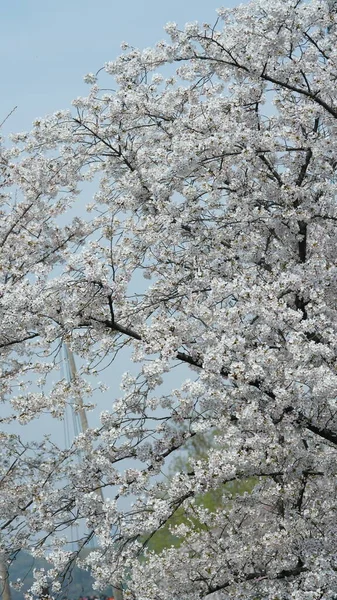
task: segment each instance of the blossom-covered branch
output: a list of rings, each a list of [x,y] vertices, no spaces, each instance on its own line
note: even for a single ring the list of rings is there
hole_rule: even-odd
[[[255,0],[231,10],[219,9],[217,25],[190,23],[182,30],[173,22],[166,26],[167,39],[143,51],[125,45],[120,57],[104,66],[113,89],[101,89],[95,75],[85,77],[91,87],[87,97],[74,100],[73,108],[36,121],[31,132],[15,135],[11,149],[2,152],[0,344],[2,399],[7,407],[2,423],[27,423],[47,412],[59,420],[70,402],[77,409],[108,390],[96,381],[102,370],[116,397],[110,409],[102,412],[99,426],[81,433],[65,448],[42,439],[20,451],[21,440],[4,430],[2,480],[3,533],[1,551],[9,557],[22,547],[46,554],[54,564],[50,572],[37,574],[34,594],[46,589],[80,557],[67,547],[69,526],[79,524],[81,547],[94,537],[97,546],[82,562],[93,573],[98,586],[123,584],[129,598],[152,600],[195,600],[217,591],[229,598],[334,600],[336,587],[335,508],[337,422],[336,327],[336,134],[337,22],[336,3],[328,0]],[[79,373],[69,381],[59,376],[63,342],[79,357]],[[188,466],[168,475],[174,459],[205,438],[212,440],[203,454],[189,457]],[[150,542],[165,527],[177,543],[153,551]],[[130,364],[115,393],[115,360],[118,355]],[[208,508],[203,500],[214,491],[219,503]],[[92,197],[84,215],[83,197]],[[249,491],[242,492],[241,483],[249,481]],[[184,519],[173,522],[177,511]]]

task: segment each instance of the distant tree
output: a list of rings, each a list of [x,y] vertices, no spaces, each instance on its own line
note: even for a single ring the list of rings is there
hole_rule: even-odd
[[[115,91],[99,88],[94,75],[85,78],[92,86],[88,97],[75,99],[73,111],[62,111],[35,123],[31,133],[16,135],[14,148],[3,153],[2,176],[16,191],[2,196],[0,259],[1,274],[0,335],[2,400],[7,404],[6,428],[2,434],[1,549],[8,555],[23,547],[54,562],[49,573],[37,573],[32,592],[58,588],[58,575],[67,573],[94,535],[98,546],[84,561],[100,586],[125,584],[127,596],[142,600],[195,600],[221,590],[230,599],[295,600],[336,599],[336,447],[337,443],[336,308],[337,3],[326,0],[256,0],[232,10],[220,9],[216,26],[189,23],[182,32],[173,22],[165,27],[170,39],[142,52],[127,46],[122,56],[104,66]],[[66,450],[47,440],[29,446],[9,433],[12,419],[24,423],[46,412],[61,418],[66,404],[91,395],[87,374],[95,375],[127,345],[132,350],[132,366],[122,379],[120,398],[101,417],[101,426],[81,434]],[[169,478],[161,476],[171,460],[195,437],[217,431],[217,444]],[[185,517],[171,532],[182,543],[153,553],[139,541],[164,529],[180,509]],[[65,341],[81,359],[81,371],[71,383],[59,379],[60,346]],[[228,510],[214,504],[209,511],[200,499],[253,479],[256,483],[251,491],[231,497]],[[67,534],[72,523],[80,524],[79,551],[69,552]],[[95,185],[97,190],[84,217],[84,204]],[[105,490],[105,500],[96,491]]]
[[[187,529],[194,532],[198,531],[207,530],[208,526],[201,522],[197,516],[192,514],[187,515],[183,506],[180,506],[168,520],[161,527],[148,537],[144,536],[140,541],[146,549],[153,551],[157,553],[172,546],[178,547],[183,543],[185,539],[184,535],[180,536],[176,536],[171,532],[178,526],[182,524],[187,525]],[[211,488],[206,492],[201,492],[195,499],[196,505],[203,508],[212,513],[221,510],[228,514],[232,506],[231,498],[237,494],[242,495],[247,492],[250,493],[257,483],[255,479],[246,479],[222,484],[216,488]],[[216,440],[213,433],[211,436],[198,435],[190,439],[186,446],[186,452],[174,460],[170,466],[168,477],[169,479],[174,477],[177,472],[189,473],[195,460],[206,460],[210,449],[216,447]]]

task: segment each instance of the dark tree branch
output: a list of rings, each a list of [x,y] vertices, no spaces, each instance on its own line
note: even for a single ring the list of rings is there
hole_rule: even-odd
[[[315,425],[308,419],[300,414],[297,422],[304,423],[304,427],[324,439],[336,445],[337,445],[337,433],[327,428],[322,428]],[[129,327],[120,325],[115,322],[107,321],[102,322],[110,329],[124,334],[137,340],[142,340],[142,336]],[[181,361],[201,369],[203,368],[202,358],[197,359],[185,353],[178,351],[176,354],[176,358]],[[263,389],[260,381],[257,380],[249,382],[249,385],[257,389],[263,394],[267,395],[271,400],[275,401],[276,399],[275,395],[271,390]],[[229,373],[223,370],[221,374],[224,378],[228,377]],[[87,326],[91,324],[87,322],[88,323],[82,323],[82,326]]]
[[[208,591],[207,595],[211,594],[215,592],[220,591],[227,588],[236,583],[248,581],[256,580],[257,583],[262,579],[268,578],[268,573],[264,569],[264,571],[246,574],[241,575],[243,576],[237,576],[236,581],[228,581],[222,584],[216,585],[217,586],[208,585]],[[273,575],[273,579],[279,579],[277,580],[285,579],[289,577],[295,577],[308,570],[300,559],[299,559],[295,568],[285,569],[281,571],[275,575]]]
[[[0,344],[0,348],[3,348],[11,346],[17,344],[22,343],[25,341],[33,339],[40,336],[39,335],[38,333],[32,333],[20,339],[17,339],[6,342]]]

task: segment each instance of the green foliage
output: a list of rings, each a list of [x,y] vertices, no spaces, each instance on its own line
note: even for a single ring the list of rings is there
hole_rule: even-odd
[[[173,535],[171,531],[172,528],[181,524],[186,524],[191,529],[195,531],[201,531],[208,528],[197,518],[187,514],[185,508],[181,505],[166,522],[163,526],[159,529],[148,539],[144,536],[140,541],[151,551],[159,553],[166,548],[173,547],[179,547],[184,539]],[[211,512],[215,512],[219,510],[229,511],[231,504],[231,497],[251,492],[258,481],[253,478],[245,480],[240,480],[223,484],[200,495],[196,496],[195,501],[196,506],[201,506]],[[207,458],[208,452],[211,447],[217,447],[216,431],[215,433],[203,435],[198,435],[192,438],[189,443],[185,454],[176,458],[171,465],[168,477],[172,477],[176,472],[188,472],[191,468],[191,459],[196,460],[202,460]]]

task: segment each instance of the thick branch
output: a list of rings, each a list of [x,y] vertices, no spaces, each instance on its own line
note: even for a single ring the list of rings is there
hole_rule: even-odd
[[[337,445],[337,433],[328,428],[322,428],[313,424],[305,418],[305,428],[335,445]]]
[[[316,426],[310,422],[307,418],[300,415],[299,417],[299,421],[304,422],[304,427],[324,439],[336,445],[337,445],[337,433],[327,428],[323,428]],[[123,326],[111,321],[106,320],[104,323],[109,329],[120,332],[133,338],[138,340],[142,340],[142,336],[129,327]],[[201,369],[203,368],[203,364],[201,358],[195,358],[185,353],[177,351],[176,358],[181,361]],[[263,390],[260,381],[256,380],[250,382],[249,385],[250,385],[258,390],[262,393],[268,395],[273,400],[275,400],[275,396],[273,392],[268,390]],[[226,371],[221,371],[221,375],[225,378],[230,374]],[[82,326],[87,326],[91,324],[87,322],[80,325]]]
[[[222,584],[216,586],[208,585],[208,591],[207,595],[211,594],[215,592],[220,591],[227,588],[236,583],[246,582],[255,580],[257,583],[262,579],[268,578],[267,571],[263,571],[256,573],[250,573],[241,577],[237,576],[236,581],[228,581]],[[289,577],[295,577],[308,570],[303,564],[301,560],[299,560],[296,566],[290,569],[285,569],[281,571],[272,577],[272,579],[285,579]]]
[[[30,333],[32,334],[28,334],[27,336],[20,339],[17,339],[2,343],[1,345],[0,343],[0,348],[4,348],[7,347],[24,342],[25,341],[33,339],[39,336],[39,334],[37,333]]]
[[[260,75],[261,79],[272,83],[278,87],[287,89],[294,92],[307,97],[319,105],[335,118],[337,118],[337,111],[320,97],[317,92],[313,92],[276,78],[263,71]],[[204,55],[195,54],[194,59],[207,61],[216,63],[220,63],[230,67],[245,71],[247,74],[251,74],[251,70],[246,66],[241,64],[232,57],[232,60],[225,60]],[[179,58],[178,61],[189,60],[186,58]],[[224,48],[225,51],[229,54],[228,50]],[[209,40],[213,42],[215,40]]]

